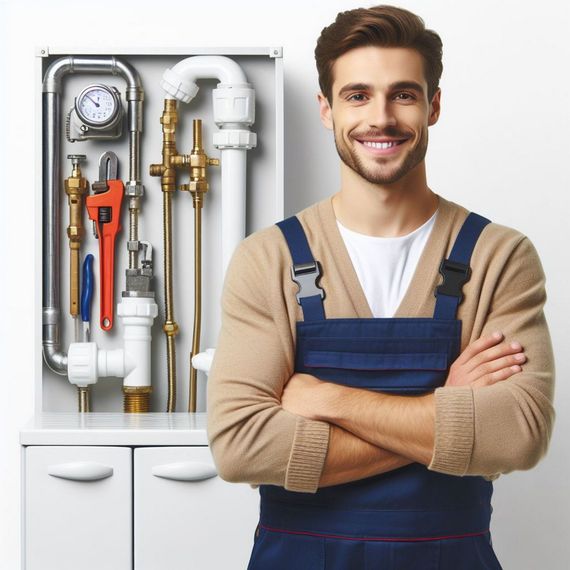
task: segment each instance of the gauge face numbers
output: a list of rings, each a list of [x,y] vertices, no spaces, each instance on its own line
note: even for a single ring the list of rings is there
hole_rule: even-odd
[[[76,99],[76,109],[79,116],[84,122],[91,125],[100,127],[112,123],[116,118],[119,111],[119,102],[114,92],[108,87],[101,85],[93,85],[84,89]]]

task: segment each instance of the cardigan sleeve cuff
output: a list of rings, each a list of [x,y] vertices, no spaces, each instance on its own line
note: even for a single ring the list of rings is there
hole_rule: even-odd
[[[285,489],[291,491],[316,493],[322,472],[328,448],[330,425],[326,422],[310,420],[298,416],[292,449],[287,469],[285,481]]]
[[[468,386],[462,387],[443,387],[435,390],[435,433],[434,452],[428,469],[439,472],[462,477],[467,471],[471,458],[474,440],[474,405],[472,388]]]

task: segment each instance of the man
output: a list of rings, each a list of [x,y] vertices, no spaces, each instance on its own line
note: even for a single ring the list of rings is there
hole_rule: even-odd
[[[315,52],[321,92],[318,96],[321,120],[333,132],[341,164],[341,191],[282,222],[248,237],[236,251],[226,277],[223,298],[223,323],[208,387],[208,430],[213,456],[223,479],[261,485],[261,514],[249,569],[462,569],[501,568],[492,548],[489,531],[492,481],[502,473],[534,467],[547,450],[554,420],[553,399],[554,368],[551,344],[543,309],[546,298],[544,273],[534,246],[521,232],[492,222],[434,193],[426,183],[425,164],[429,127],[436,123],[440,114],[441,39],[414,14],[390,5],[341,13],[321,34]]]

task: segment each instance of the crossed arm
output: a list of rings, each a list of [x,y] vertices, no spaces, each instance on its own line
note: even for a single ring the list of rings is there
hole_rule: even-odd
[[[351,474],[358,477],[377,473],[369,470],[379,469],[383,472],[413,461],[429,466],[434,452],[435,428],[435,406],[433,393],[422,396],[403,396],[383,394],[322,381],[308,374],[295,373],[286,385],[281,398],[284,409],[312,420],[327,421],[359,438],[352,442],[344,434],[342,440],[331,443],[329,451],[330,461],[336,464],[328,469],[326,464],[320,483],[322,487],[330,480],[337,483],[339,474],[335,467],[347,460],[346,447],[358,447],[364,455],[361,459],[364,471],[355,466]],[[448,388],[455,387],[483,388],[508,379],[522,370],[521,366],[526,360],[523,347],[516,341],[501,343],[503,336],[499,331],[491,335],[486,335],[470,344],[452,364],[445,383]],[[360,440],[375,446],[372,450],[360,444]]]
[[[554,370],[551,344],[542,308],[545,300],[544,277],[536,252],[528,240],[523,240],[493,287],[494,295],[483,309],[471,334],[479,336],[493,330],[503,330],[510,339],[517,338],[528,352],[528,366],[511,380],[483,389],[443,387],[426,396],[401,396],[387,395],[327,384],[324,390],[311,392],[320,395],[316,404],[312,400],[305,416],[301,410],[287,409],[287,382],[292,376],[290,356],[294,350],[290,326],[294,314],[285,306],[282,287],[278,283],[274,290],[261,285],[267,283],[263,263],[253,262],[245,247],[237,251],[226,277],[222,328],[208,385],[208,433],[212,452],[222,478],[228,481],[278,485],[294,491],[313,492],[319,487],[354,481],[419,461],[434,470],[454,475],[492,475],[533,467],[546,452],[554,418],[552,403]]]

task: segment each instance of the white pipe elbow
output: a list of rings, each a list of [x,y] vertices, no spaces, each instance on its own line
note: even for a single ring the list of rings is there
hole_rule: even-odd
[[[199,89],[197,83],[198,79],[215,78],[221,84],[244,87],[249,87],[247,78],[239,65],[233,59],[223,56],[192,56],[181,61],[171,68],[167,69],[164,73],[161,85],[168,95],[185,103],[189,103],[196,95]]]

